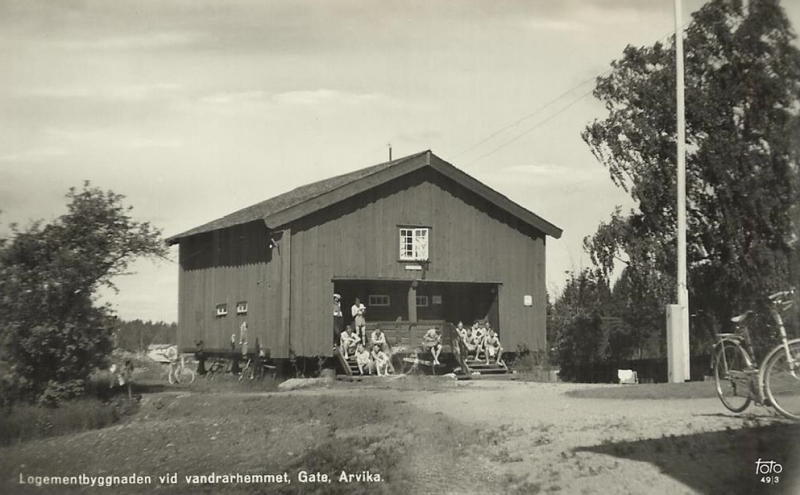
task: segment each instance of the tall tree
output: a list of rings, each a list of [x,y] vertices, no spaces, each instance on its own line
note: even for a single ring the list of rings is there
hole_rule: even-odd
[[[691,311],[703,316],[710,328],[726,324],[730,316],[759,301],[766,292],[799,282],[800,274],[794,272],[798,247],[798,215],[793,210],[800,202],[798,191],[798,110],[800,106],[800,55],[791,26],[777,0],[752,1],[746,13],[740,0],[711,0],[694,14],[685,36],[686,55],[687,191],[689,284]],[[675,61],[674,40],[668,46],[658,43],[649,47],[626,47],[621,59],[612,62],[612,74],[599,78],[593,95],[607,104],[608,116],[589,125],[582,135],[596,157],[609,170],[612,181],[630,193],[638,208],[624,215],[619,209],[584,242],[594,261],[609,273],[620,259],[633,269],[630,274],[640,284],[655,271],[669,278],[676,271],[676,176]]]
[[[68,212],[47,226],[38,222],[23,231],[12,225],[12,237],[0,245],[0,334],[4,340],[2,359],[11,366],[11,378],[19,393],[38,396],[44,393],[79,394],[84,381],[96,367],[105,365],[112,346],[111,331],[112,314],[109,307],[96,304],[96,290],[102,286],[116,289],[113,278],[125,273],[133,259],[141,256],[165,257],[167,251],[158,230],[148,223],[135,221],[130,215],[131,207],[122,206],[123,196],[91,187],[87,181],[81,191],[70,189],[68,195]]]

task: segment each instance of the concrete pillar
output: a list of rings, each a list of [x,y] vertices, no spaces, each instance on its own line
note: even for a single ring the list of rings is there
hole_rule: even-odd
[[[688,308],[677,304],[667,305],[666,317],[667,337],[668,369],[668,381],[671,383],[682,383],[690,379],[688,316]]]

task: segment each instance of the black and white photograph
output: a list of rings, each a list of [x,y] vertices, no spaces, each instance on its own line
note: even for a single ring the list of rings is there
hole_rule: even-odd
[[[797,495],[800,487],[800,1],[774,0],[0,0],[0,494],[512,494],[589,494]]]

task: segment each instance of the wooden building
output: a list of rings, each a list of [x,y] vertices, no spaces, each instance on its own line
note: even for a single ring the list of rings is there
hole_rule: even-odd
[[[521,343],[532,349],[546,349],[545,237],[559,238],[562,230],[427,151],[303,186],[167,239],[170,245],[179,244],[179,347],[187,351],[202,339],[207,350],[228,348],[233,334],[238,339],[240,323],[247,319],[251,344],[257,339],[276,358],[295,356],[331,356],[333,335],[332,294],[341,293],[345,323],[351,323],[350,307],[357,296],[367,307],[368,329],[379,323],[392,344],[414,344],[424,330],[446,322],[471,324],[476,319],[488,320],[498,331],[506,349],[513,352]]]

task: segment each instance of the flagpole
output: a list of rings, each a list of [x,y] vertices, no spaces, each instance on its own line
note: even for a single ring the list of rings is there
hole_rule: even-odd
[[[684,54],[682,20],[682,0],[675,0],[675,34],[676,68],[677,172],[677,305],[671,305],[667,313],[668,333],[668,347],[669,381],[675,383],[686,381],[690,379],[689,346],[689,307],[687,277],[686,238],[686,151],[684,91]]]

